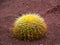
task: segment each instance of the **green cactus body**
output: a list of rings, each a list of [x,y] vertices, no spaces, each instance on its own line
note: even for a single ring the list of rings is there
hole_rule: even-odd
[[[43,18],[40,16],[37,15],[39,14],[26,14],[22,16],[18,18],[17,18],[16,22],[14,24],[13,33],[14,37],[15,37],[22,40],[33,40],[38,39],[44,36],[47,31],[47,27],[45,22]]]

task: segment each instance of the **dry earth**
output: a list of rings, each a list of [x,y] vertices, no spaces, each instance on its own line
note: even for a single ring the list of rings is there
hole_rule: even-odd
[[[0,45],[60,45],[60,0],[0,0]],[[16,18],[23,14],[27,14],[25,13],[37,13],[41,15],[46,21],[48,26],[48,31],[46,35],[46,37],[42,38],[44,39],[33,41],[28,42],[30,41],[27,42],[25,41],[20,41],[14,38],[12,38],[12,30],[13,24]]]

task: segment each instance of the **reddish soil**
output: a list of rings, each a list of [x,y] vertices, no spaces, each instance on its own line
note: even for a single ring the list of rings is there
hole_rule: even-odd
[[[0,45],[60,45],[60,19],[59,21],[60,17],[60,0],[0,0]],[[14,38],[12,38],[12,32],[13,24],[16,18],[20,16],[21,14],[25,14],[26,13],[36,13],[41,14],[42,17],[46,20],[48,27],[48,31],[46,35],[47,36],[43,38],[43,39],[35,41],[29,41],[31,42],[27,41],[29,42],[21,41],[20,41]]]

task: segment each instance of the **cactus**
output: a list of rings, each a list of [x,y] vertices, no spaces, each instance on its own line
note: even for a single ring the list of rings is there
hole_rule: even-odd
[[[47,26],[44,20],[41,16],[38,15],[40,14],[34,14],[30,13],[28,14],[23,14],[21,17],[17,18],[14,24],[13,31],[13,36],[18,39],[25,40],[33,40],[42,38],[46,33],[47,31]]]

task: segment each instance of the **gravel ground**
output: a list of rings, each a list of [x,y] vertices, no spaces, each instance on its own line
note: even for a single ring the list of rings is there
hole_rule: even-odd
[[[0,45],[60,45],[60,19],[59,21],[60,17],[60,0],[0,0]],[[16,18],[22,15],[22,14],[26,14],[27,13],[37,13],[41,15],[45,20],[47,23],[48,27],[48,31],[46,35],[46,37],[42,38],[44,39],[33,41],[28,42],[30,41],[27,42],[25,41],[20,41],[14,38],[12,38],[12,30],[13,24]]]

